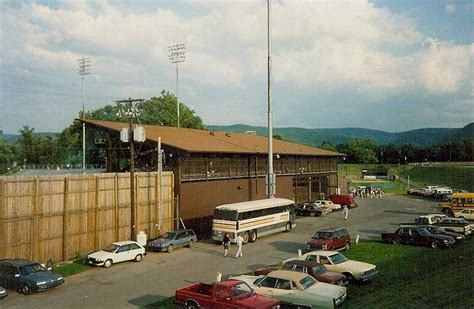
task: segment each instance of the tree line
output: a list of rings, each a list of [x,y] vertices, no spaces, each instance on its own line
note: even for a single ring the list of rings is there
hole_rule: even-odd
[[[350,163],[373,164],[377,163],[382,164],[398,164],[430,162],[460,162],[465,161],[472,162],[474,150],[474,139],[465,139],[447,142],[429,146],[420,146],[412,143],[404,144],[398,147],[393,144],[389,144],[381,145],[370,139],[349,139],[348,141],[334,146],[331,142],[326,141],[321,144],[322,148],[346,154],[345,162]]]

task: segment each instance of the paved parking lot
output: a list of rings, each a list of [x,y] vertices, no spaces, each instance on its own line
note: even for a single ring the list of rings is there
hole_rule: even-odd
[[[349,219],[345,222],[342,212],[336,212],[323,217],[302,217],[298,219],[296,228],[289,233],[280,233],[258,239],[256,243],[244,245],[243,258],[223,257],[221,246],[210,241],[201,241],[192,248],[178,249],[172,253],[149,253],[141,263],[127,262],[115,265],[111,269],[94,268],[89,271],[67,278],[64,285],[50,291],[25,296],[9,290],[9,296],[0,303],[0,308],[132,308],[154,302],[164,297],[172,296],[177,288],[199,281],[208,282],[214,281],[218,271],[225,275],[245,273],[266,265],[276,264],[282,260],[296,255],[298,249],[303,249],[306,242],[317,229],[325,227],[346,227],[353,238],[357,235],[362,239],[378,239],[382,230],[393,231],[400,222],[411,222],[419,215],[435,212],[438,202],[388,195],[380,199],[358,199],[360,207],[350,210]],[[231,253],[235,253],[235,247],[231,247]]]

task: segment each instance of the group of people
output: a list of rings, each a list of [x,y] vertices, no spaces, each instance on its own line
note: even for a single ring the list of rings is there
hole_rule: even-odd
[[[357,188],[352,188],[350,189],[350,193],[352,197],[361,198],[382,198],[384,194],[384,192],[381,188],[373,187],[359,187]]]
[[[243,245],[243,238],[241,234],[239,233],[236,238],[237,252],[234,258],[243,257],[242,247]],[[227,257],[229,248],[230,246],[230,239],[228,236],[228,234],[225,234],[223,238],[222,244],[224,248],[224,257]]]

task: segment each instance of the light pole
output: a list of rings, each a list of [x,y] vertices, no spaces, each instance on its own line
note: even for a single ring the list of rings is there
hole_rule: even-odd
[[[276,185],[275,176],[273,172],[273,142],[272,144],[273,135],[272,131],[273,131],[272,101],[271,92],[271,30],[270,15],[271,11],[270,0],[267,0],[267,43],[268,47],[267,68],[267,83],[268,113],[268,157],[267,194],[268,198],[273,198],[275,194],[276,189]]]
[[[90,59],[88,58],[80,58],[82,59],[78,59],[79,67],[78,72],[79,74],[82,78],[82,112],[81,119],[84,120],[85,118],[85,75],[89,75],[90,73]],[[86,167],[86,138],[85,127],[85,123],[83,120],[82,125],[82,158],[83,156],[82,165],[83,169],[87,168]]]
[[[176,87],[177,109],[177,126],[179,129],[180,125],[180,117],[179,96],[179,83],[178,85],[179,75],[178,64],[185,61],[185,51],[186,49],[185,44],[173,44],[168,47],[168,52],[169,58],[171,62],[172,63],[176,64]]]

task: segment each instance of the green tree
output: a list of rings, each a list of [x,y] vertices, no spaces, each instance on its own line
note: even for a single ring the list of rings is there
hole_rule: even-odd
[[[14,148],[5,141],[2,139],[0,139],[0,174],[2,174],[9,170],[8,169],[12,167],[14,160],[15,162],[15,157]]]
[[[336,147],[329,141],[323,141],[321,144],[321,148],[327,150],[333,151],[337,151]]]

